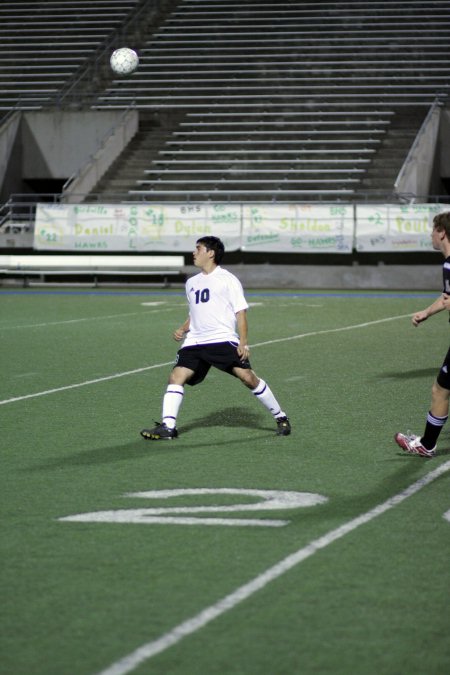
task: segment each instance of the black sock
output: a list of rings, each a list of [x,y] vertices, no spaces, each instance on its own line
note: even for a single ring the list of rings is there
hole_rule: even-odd
[[[438,417],[429,412],[427,418],[427,420],[424,434],[421,439],[421,442],[424,447],[429,450],[434,449],[435,445],[436,446],[439,435],[449,416],[442,417]]]

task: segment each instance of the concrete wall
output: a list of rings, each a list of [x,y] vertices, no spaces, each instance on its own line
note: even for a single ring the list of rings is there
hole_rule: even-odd
[[[16,111],[2,126],[0,136],[0,186],[3,184],[11,156],[18,134],[21,118],[21,114]]]
[[[439,138],[440,169],[440,177],[450,178],[450,105],[447,105],[442,111]]]
[[[88,162],[84,163],[65,186],[61,200],[66,203],[77,203],[92,191],[97,183],[113,163],[122,153],[138,130],[139,124],[139,113],[135,110],[129,110],[117,120],[112,132],[108,134],[104,141],[95,153],[91,157]]]
[[[8,200],[9,196],[14,190],[15,186],[21,182],[22,157],[22,149],[20,129],[22,116],[20,112],[15,112],[2,126],[0,136],[0,202],[2,203]]]
[[[23,114],[22,129],[22,144],[23,148],[22,167],[23,179],[67,179],[86,163],[98,148],[104,137],[111,128],[115,126],[122,115],[124,111],[86,111],[66,112],[58,111],[40,112],[27,112]]]
[[[432,181],[435,162],[436,151],[438,143],[441,115],[442,111],[440,105],[433,105],[428,114],[412,146],[397,178],[394,186],[397,194],[416,196],[428,195]]]
[[[442,292],[442,257],[436,253],[436,265],[343,265],[339,266],[333,265],[310,265],[300,266],[294,265],[248,264],[228,265],[224,262],[224,267],[235,274],[246,288],[320,289],[403,290],[401,291],[422,290],[436,291],[436,297]],[[186,266],[185,271],[190,276],[199,272],[194,266]]]

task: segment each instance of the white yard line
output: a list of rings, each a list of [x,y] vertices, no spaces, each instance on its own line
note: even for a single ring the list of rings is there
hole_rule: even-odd
[[[110,380],[135,374],[149,370],[172,365],[173,361],[162,363],[123,372],[99,378],[65,386],[25,395],[0,401],[0,405],[11,403],[47,395],[63,391],[77,388]]]
[[[149,370],[172,365],[174,361],[170,361],[119,373],[95,379],[34,393],[3,400],[0,400],[0,405],[3,405],[43,396],[63,391],[77,388],[136,374]],[[352,325],[343,327],[310,332],[266,341],[251,345],[252,348],[288,341],[332,333],[347,331],[379,324],[409,317],[412,314],[405,314]]]
[[[90,321],[95,321],[107,319],[113,319],[131,316],[152,314],[171,311],[178,306],[173,305],[172,307],[166,308],[161,308],[153,310],[132,312],[109,315],[102,315],[91,317],[85,317],[74,319],[64,320],[42,323],[26,324],[6,326],[0,326],[0,330],[16,330],[26,328],[39,328],[52,326],[72,324]]]
[[[196,615],[188,619],[160,637],[143,645],[102,671],[97,675],[125,675],[133,670],[146,661],[176,644],[186,637],[193,634],[220,616],[233,609],[239,604],[305,560],[324,548],[396,506],[429,484],[450,469],[450,460],[440,465],[400,493],[390,498],[379,505],[322,536],[296,551],[214,604],[204,609]]]
[[[345,331],[372,326],[378,324],[396,320],[411,317],[411,314],[405,314],[381,319],[349,326],[332,329],[326,329],[297,335],[283,338],[275,339],[250,345],[252,347],[257,347],[298,339],[332,333]]]

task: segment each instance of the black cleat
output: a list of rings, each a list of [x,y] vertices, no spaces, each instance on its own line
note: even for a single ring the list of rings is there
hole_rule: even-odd
[[[178,432],[176,428],[170,429],[167,427],[165,423],[156,423],[155,421],[156,426],[151,429],[143,429],[140,433],[143,438],[147,440],[171,440],[177,438]]]
[[[276,434],[282,436],[286,436],[290,434],[291,432],[291,426],[289,420],[285,415],[284,417],[282,417],[276,418],[277,428]]]

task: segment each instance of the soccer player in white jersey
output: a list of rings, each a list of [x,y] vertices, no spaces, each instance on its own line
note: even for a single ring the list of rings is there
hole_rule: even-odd
[[[276,435],[285,436],[291,434],[291,424],[267,383],[256,375],[249,362],[247,311],[248,307],[240,281],[231,273],[220,266],[224,251],[224,245],[218,237],[206,236],[198,239],[193,255],[194,265],[202,270],[186,282],[186,293],[189,306],[189,315],[184,324],[174,331],[173,338],[178,342],[185,340],[178,353],[175,365],[170,375],[168,384],[163,400],[162,421],[151,429],[143,429],[140,434],[147,440],[171,440],[178,436],[176,425],[178,414],[183,398],[185,384],[195,385],[203,381],[212,366],[237,377],[271,413],[276,423]]]

